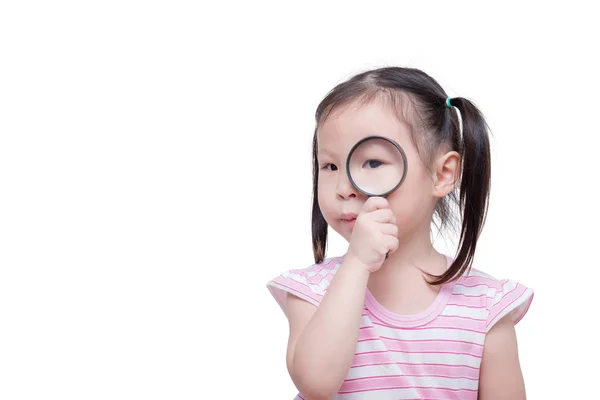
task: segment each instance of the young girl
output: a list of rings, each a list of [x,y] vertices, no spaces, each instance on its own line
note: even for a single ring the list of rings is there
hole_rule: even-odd
[[[519,363],[514,325],[524,316],[532,300],[534,291],[513,280],[500,280],[471,267],[478,239],[486,218],[490,186],[490,151],[487,125],[482,115],[473,103],[463,97],[449,98],[436,81],[418,69],[391,67],[364,72],[335,87],[318,106],[313,144],[313,180],[312,239],[315,264],[305,268],[288,270],[267,283],[268,288],[287,316],[290,330],[287,351],[287,369],[299,392],[296,399],[525,399],[525,389]],[[371,134],[391,138],[403,148],[407,162],[407,173],[402,185],[387,197],[368,197],[354,187],[346,175],[346,158],[353,145]],[[460,248],[454,258],[437,252],[432,245],[430,230],[435,215],[441,220],[440,229],[460,220]],[[328,225],[350,243],[344,256],[325,258]],[[453,205],[458,205],[459,217],[452,215]]]

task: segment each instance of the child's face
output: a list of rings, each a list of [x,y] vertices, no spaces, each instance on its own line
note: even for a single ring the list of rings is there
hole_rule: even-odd
[[[433,194],[432,174],[423,164],[410,137],[409,128],[401,122],[387,104],[378,99],[369,104],[363,105],[352,103],[334,110],[317,131],[319,172],[318,199],[321,210],[327,223],[346,240],[350,241],[353,223],[344,222],[344,214],[358,214],[368,197],[355,189],[348,178],[345,168],[347,156],[353,145],[364,137],[375,135],[387,137],[396,141],[405,151],[408,166],[406,178],[401,186],[387,197],[398,224],[400,239],[405,232],[414,232],[415,228],[429,230],[431,218],[437,199]]]

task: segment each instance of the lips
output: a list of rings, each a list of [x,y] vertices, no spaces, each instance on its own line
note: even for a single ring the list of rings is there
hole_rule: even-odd
[[[343,213],[340,218],[343,222],[351,222],[357,219],[357,214],[351,213]]]

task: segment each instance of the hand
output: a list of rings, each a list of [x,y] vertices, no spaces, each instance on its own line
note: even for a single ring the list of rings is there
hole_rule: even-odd
[[[382,197],[370,197],[364,204],[361,211],[357,217],[351,236],[347,257],[353,258],[366,267],[369,272],[374,272],[378,270],[384,262],[387,253],[397,250],[399,243],[397,236],[398,230],[396,223],[396,219],[391,209],[388,201]]]

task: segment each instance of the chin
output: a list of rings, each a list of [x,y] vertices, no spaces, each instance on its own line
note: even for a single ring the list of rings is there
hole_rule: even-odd
[[[351,237],[352,231],[350,230],[339,228],[334,230],[349,243]]]

